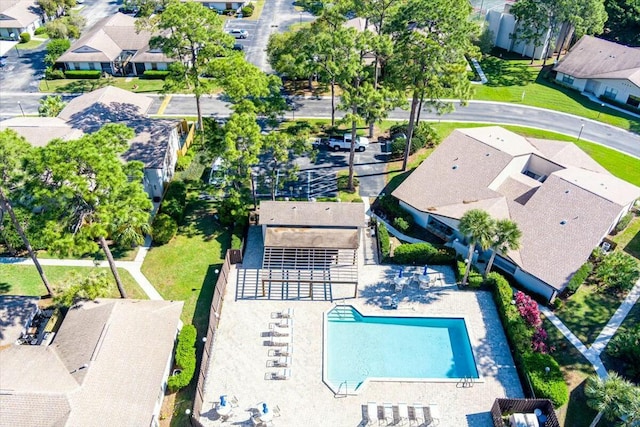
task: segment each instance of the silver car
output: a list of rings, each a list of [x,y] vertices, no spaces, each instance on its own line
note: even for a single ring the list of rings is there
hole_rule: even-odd
[[[248,33],[246,30],[238,29],[231,29],[228,33],[233,36],[237,39],[245,39],[248,37]]]

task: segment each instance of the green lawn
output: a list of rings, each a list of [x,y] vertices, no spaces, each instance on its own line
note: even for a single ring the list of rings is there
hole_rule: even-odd
[[[177,235],[169,244],[151,248],[142,266],[142,271],[165,300],[181,300],[186,303],[182,313],[182,322],[195,325],[200,335],[205,333],[208,321],[210,305],[217,276],[215,270],[221,267],[226,251],[230,244],[230,231],[221,227],[213,218],[214,212],[207,203],[193,201],[190,213],[186,216],[185,225],[181,226]]]
[[[586,378],[594,372],[592,366],[588,361],[560,332],[552,323],[545,319],[543,325],[548,334],[548,341],[550,345],[556,347],[553,356],[560,365],[569,388],[570,396],[569,402],[556,410],[561,425],[565,427],[581,427],[588,426],[596,415],[596,412],[586,405],[586,398],[584,394],[584,387]]]
[[[583,284],[576,293],[566,300],[562,308],[555,310],[555,313],[563,322],[585,345],[590,346],[610,319],[619,306],[622,298],[606,293],[597,291],[593,285]]]
[[[554,110],[568,113],[599,121],[631,131],[640,133],[640,120],[592,101],[578,92],[553,83],[542,77],[542,71],[541,61],[537,61],[530,65],[530,60],[524,59],[509,59],[492,56],[486,56],[479,62],[489,81],[486,85],[476,85],[473,99],[515,103]]]
[[[640,216],[636,216],[623,232],[613,236],[612,240],[618,245],[616,249],[622,250],[640,260]]]
[[[20,50],[23,51],[30,50],[34,49],[41,45],[45,40],[39,39],[34,39],[32,38],[29,42],[23,43],[19,43],[15,46]]]
[[[163,86],[163,80],[152,80],[150,79],[113,77],[104,79],[77,79],[41,80],[39,87],[40,92],[67,93],[73,93],[88,92],[110,85],[136,93],[153,93],[161,91]]]
[[[640,323],[640,304],[636,303],[623,322],[620,326],[616,334],[623,332],[629,332],[633,330],[637,330],[638,326]],[[605,350],[601,355],[602,360],[608,370],[613,370],[624,376],[628,377],[625,372],[625,367],[618,361],[608,356]]]
[[[39,296],[45,295],[46,291],[34,266],[24,265],[16,265],[0,264],[0,294]],[[49,281],[54,288],[59,283],[70,277],[71,272],[76,272],[80,274],[88,274],[93,268],[85,267],[42,266]],[[125,270],[119,267],[118,272],[123,282],[124,287],[129,297],[135,299],[149,299],[130,274]],[[116,298],[120,296],[113,278],[109,270],[109,277],[111,281],[110,293],[109,297]]]

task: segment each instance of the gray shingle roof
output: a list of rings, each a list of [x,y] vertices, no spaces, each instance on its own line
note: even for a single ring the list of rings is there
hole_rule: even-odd
[[[307,202],[289,201],[262,201],[260,204],[260,224],[276,226],[292,226],[339,227],[364,227],[364,208],[362,203]]]
[[[66,121],[73,127],[85,130],[95,130],[108,122],[115,122],[140,118],[147,113],[153,101],[150,97],[134,93],[112,86],[108,86],[73,98],[57,116]]]
[[[0,130],[8,128],[12,129],[27,140],[34,146],[40,147],[44,146],[53,139],[71,140],[80,138],[83,134],[82,130],[73,128],[64,120],[58,117],[32,117],[14,117],[0,122]]]
[[[3,367],[0,371],[0,382],[4,390],[11,390],[8,397],[0,393],[0,404],[10,403],[12,413],[18,414],[33,411],[34,395],[44,401],[52,396],[59,397],[55,403],[62,408],[57,415],[63,417],[64,399],[71,410],[67,418],[56,424],[39,424],[35,422],[31,425],[103,426],[107,424],[112,425],[148,426],[157,401],[160,397],[160,390],[172,352],[184,302],[161,301],[120,300],[105,299],[94,302],[86,302],[68,312],[52,346],[14,346],[1,352]],[[69,369],[79,363],[86,364],[80,385]],[[1,424],[5,421],[0,416],[0,426],[17,424]]]
[[[32,23],[40,19],[40,18],[37,12],[41,9],[36,2],[32,0],[2,0],[0,3],[0,15],[4,15],[4,19],[0,19],[0,28],[25,28]]]
[[[640,49],[625,46],[591,36],[585,35],[572,47],[567,55],[554,67],[556,71],[581,79],[593,78],[614,79],[627,79],[640,88]]]
[[[573,144],[542,140],[528,140],[503,129],[498,131],[494,127],[455,131],[393,192],[394,196],[421,211],[458,219],[468,210],[475,208],[485,209],[496,218],[510,218],[517,223],[522,232],[521,250],[507,254],[523,269],[560,290],[606,234],[622,209],[640,196],[640,189],[611,175]],[[530,162],[543,162],[549,159],[547,180],[541,182],[521,173]]]

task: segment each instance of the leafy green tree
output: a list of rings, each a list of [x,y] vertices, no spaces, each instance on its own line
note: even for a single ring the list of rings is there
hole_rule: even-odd
[[[298,166],[292,161],[296,158],[309,153],[312,149],[307,133],[292,135],[288,132],[274,131],[263,137],[262,159],[267,166],[266,171],[272,200],[275,200],[277,190],[282,189],[285,181],[289,182],[297,179]],[[278,179],[279,173],[282,178]]]
[[[217,13],[198,2],[181,2],[177,0],[170,0],[162,13],[140,21],[139,28],[149,30],[158,35],[151,37],[150,46],[161,49],[168,56],[176,61],[169,66],[169,74],[165,81],[164,92],[172,92],[187,89],[195,94],[199,129],[203,129],[201,99],[203,95],[212,93],[215,88],[214,81],[203,76],[210,66],[211,62],[222,56],[227,56],[234,43],[233,38],[222,31],[223,23]]]
[[[526,45],[532,43],[534,52],[543,42],[549,30],[550,3],[545,0],[522,0],[517,2],[511,7],[510,12],[517,18],[517,26],[513,37]],[[533,63],[535,54],[531,55],[531,63]],[[523,57],[525,51],[523,48]]]
[[[31,185],[37,205],[42,207],[48,220],[44,233],[52,251],[63,254],[80,254],[96,252],[99,247],[104,252],[122,297],[127,298],[106,238],[129,244],[137,240],[131,233],[142,231],[149,220],[149,213],[152,206],[142,186],[143,166],[141,162],[122,163],[120,156],[128,147],[127,141],[133,137],[133,131],[124,125],[108,124],[97,132],[85,135],[77,140],[68,141],[54,140],[40,150],[34,158],[30,168],[32,178]]]
[[[640,328],[636,327],[624,332],[619,331],[608,344],[605,351],[610,355],[619,359],[625,363],[626,370],[636,381],[640,379],[640,367],[637,362],[640,360]]]
[[[32,147],[26,140],[11,129],[6,129],[0,132],[0,210],[9,214],[12,223],[16,231],[19,235],[32,260],[49,295],[53,295],[52,289],[22,226],[17,217],[12,206],[12,196],[18,196],[17,189],[22,186],[26,178],[26,171],[24,165],[31,153]]]
[[[490,272],[497,252],[505,253],[510,250],[517,250],[520,246],[520,239],[522,234],[516,223],[508,219],[501,219],[495,221],[495,228],[494,230],[495,234],[493,237],[491,246],[492,252],[484,273],[484,277],[486,278],[488,273]]]
[[[640,46],[640,0],[605,0],[605,6],[608,16],[604,33],[602,37],[608,40],[627,45],[636,47]]]
[[[311,28],[302,28],[297,31],[291,31],[283,33],[273,33],[269,38],[267,46],[267,57],[272,68],[279,74],[293,81],[311,76],[314,71],[314,67],[312,63],[313,53],[310,54],[306,52],[310,44]]]
[[[38,109],[39,115],[43,117],[56,117],[64,108],[66,104],[59,95],[51,95],[39,100],[40,105]]]
[[[470,96],[470,83],[467,77],[465,54],[475,51],[470,39],[476,31],[475,26],[467,19],[471,11],[469,2],[458,0],[409,0],[401,6],[390,23],[393,29],[393,53],[384,72],[399,93],[411,93],[410,115],[402,170],[406,170],[414,131],[417,121],[420,101],[424,99],[428,109],[440,114],[453,110],[453,106],[444,99],[459,98],[464,103]]]
[[[607,378],[601,378],[594,374],[587,379],[585,390],[588,406],[602,414],[603,418],[612,423],[620,423],[622,420],[622,425],[633,426],[636,422],[640,421],[640,388],[625,379],[614,372],[609,372]]]
[[[598,266],[595,273],[596,278],[600,281],[601,287],[606,290],[617,292],[628,290],[632,288],[640,276],[640,270],[636,261],[633,257],[623,252],[615,251],[605,256]]]
[[[483,252],[491,247],[493,237],[495,234],[495,222],[487,212],[479,209],[473,209],[466,212],[460,220],[459,227],[459,231],[469,240],[469,247],[465,273],[462,281],[462,285],[466,285],[472,266],[473,254],[477,245]]]
[[[68,39],[62,38],[58,38],[56,39],[52,39],[47,45],[47,53],[45,56],[45,63],[50,66],[53,66],[59,57],[70,48],[71,43]]]
[[[109,280],[105,271],[97,270],[92,270],[87,276],[75,272],[59,286],[56,295],[53,299],[54,304],[66,308],[71,307],[81,301],[90,301],[99,298],[109,296]]]

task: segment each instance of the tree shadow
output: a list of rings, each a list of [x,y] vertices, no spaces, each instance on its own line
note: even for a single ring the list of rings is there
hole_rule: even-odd
[[[8,293],[11,289],[11,285],[9,283],[5,282],[0,282],[0,294],[4,294]]]
[[[636,258],[640,259],[640,232],[638,232],[628,243],[623,249],[624,251],[625,252]]]
[[[487,56],[481,60],[481,66],[488,79],[486,86],[491,87],[524,86],[534,82],[536,79],[536,74],[532,71],[532,67],[524,62],[514,62],[506,59],[493,56]]]
[[[584,391],[586,380],[584,380],[570,392],[570,397],[566,409],[565,427],[582,427],[589,424],[594,419],[597,414],[598,413],[586,405],[586,397]]]

